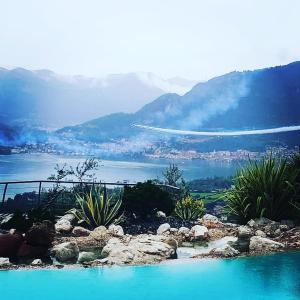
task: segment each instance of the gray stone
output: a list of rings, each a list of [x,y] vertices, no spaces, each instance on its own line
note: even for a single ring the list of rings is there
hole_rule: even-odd
[[[192,227],[190,231],[190,236],[192,240],[197,241],[207,239],[208,235],[208,231],[207,227],[199,225],[196,225]]]
[[[215,248],[210,251],[209,254],[214,256],[223,257],[234,257],[238,255],[239,255],[239,251],[235,249],[229,245],[226,245],[226,246],[218,248]]]
[[[262,252],[262,253],[266,252],[270,252],[278,250],[284,248],[284,244],[274,241],[270,239],[257,236],[253,236],[250,240],[250,245],[249,247],[250,251],[255,252]]]
[[[78,257],[78,261],[76,262],[81,263],[82,263],[94,261],[97,257],[97,255],[95,253],[91,252],[80,252]]]
[[[161,211],[157,211],[156,216],[159,218],[166,218],[166,214],[165,213]]]
[[[0,268],[2,267],[6,267],[11,265],[9,258],[4,257],[0,257]]]
[[[188,237],[190,232],[190,229],[186,227],[180,227],[178,231],[178,234]]]
[[[80,226],[75,226],[72,231],[72,234],[78,237],[81,236],[89,236],[91,232],[91,231],[87,229]]]
[[[96,228],[92,231],[91,230],[90,236],[96,240],[97,240],[101,241],[107,238],[108,234],[108,230],[104,226],[100,226]]]
[[[139,264],[154,263],[159,262],[166,259],[174,257],[176,254],[177,244],[175,240],[171,238],[160,235],[139,235],[125,242],[118,238],[111,238],[103,249],[101,255],[107,259],[106,262],[109,264]]]
[[[157,230],[157,234],[160,235],[165,234],[170,231],[171,227],[168,223],[163,223],[165,224],[160,225],[158,229]]]
[[[264,233],[262,230],[257,230],[255,233],[256,236],[265,237],[266,237],[265,231]]]
[[[36,259],[32,261],[31,264],[33,266],[38,266],[43,264],[42,260],[40,259]]]
[[[108,228],[109,233],[113,235],[113,236],[120,237],[124,236],[124,231],[122,227],[123,226],[117,225],[112,224],[112,226],[111,224]]]
[[[250,227],[246,226],[239,226],[238,229],[238,237],[241,238],[250,238],[248,237],[252,236],[252,231]]]
[[[61,233],[69,233],[71,232],[73,227],[70,222],[69,220],[65,219],[61,218],[63,219],[59,219],[55,224],[55,228],[56,232]]]
[[[76,242],[66,242],[57,245],[52,248],[52,252],[54,256],[58,261],[63,262],[73,261],[77,261],[78,256],[79,254],[79,250],[78,246]]]

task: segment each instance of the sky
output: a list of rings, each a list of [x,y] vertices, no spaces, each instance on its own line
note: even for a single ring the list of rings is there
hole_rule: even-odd
[[[179,76],[190,79],[203,80],[235,70],[250,70],[265,67],[286,64],[300,59],[300,17],[300,0],[105,0],[0,0],[0,67],[21,67],[31,69],[49,69],[62,74],[71,75],[78,74],[97,77],[112,73],[144,72],[152,72],[164,78]]]

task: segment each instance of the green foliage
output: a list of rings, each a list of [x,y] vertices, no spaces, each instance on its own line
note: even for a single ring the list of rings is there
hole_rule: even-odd
[[[204,215],[205,211],[204,204],[202,200],[194,200],[191,196],[187,196],[176,203],[175,210],[175,214],[180,218],[183,220],[187,220],[190,221],[195,220],[202,217]]]
[[[183,173],[176,164],[170,164],[163,172],[164,184],[172,186],[177,187],[181,190],[177,193],[179,198],[182,198],[188,196],[190,191],[189,185],[186,183],[183,177]]]
[[[226,193],[227,202],[226,211],[231,215],[238,217],[242,223],[254,218],[258,218],[263,216],[275,220],[279,220],[289,218],[296,218],[299,214],[299,210],[295,207],[299,207],[299,185],[297,181],[297,177],[299,173],[299,169],[291,168],[286,160],[277,160],[270,156],[258,162],[250,161],[248,166],[242,169],[234,180],[234,187]]]
[[[127,186],[124,188],[123,201],[124,208],[126,212],[130,214],[134,214],[139,217],[144,218],[148,216],[154,215],[156,211],[162,211],[167,214],[169,214],[173,211],[174,207],[174,202],[172,198],[169,193],[163,190],[158,186],[149,181],[143,183],[139,183],[132,187]]]
[[[77,198],[77,202],[80,208],[74,211],[71,211],[76,217],[79,221],[84,221],[90,228],[94,228],[102,225],[107,226],[113,223],[118,223],[121,217],[120,210],[122,202],[121,196],[116,200],[112,197],[108,197],[106,189],[96,188],[92,188],[89,193],[82,196],[78,195]]]

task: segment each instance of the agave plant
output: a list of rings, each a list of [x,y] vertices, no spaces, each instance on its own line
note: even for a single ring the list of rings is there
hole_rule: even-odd
[[[102,225],[107,226],[113,223],[119,223],[122,216],[120,213],[120,211],[122,200],[120,196],[116,200],[111,197],[109,198],[107,194],[106,188],[92,188],[89,192],[83,195],[84,196],[77,195],[76,199],[78,204],[80,208],[73,211],[73,213],[79,221],[83,221],[87,223],[89,227],[94,228]]]
[[[226,193],[226,197],[227,201],[226,210],[229,214],[238,217],[241,222],[245,222],[252,218],[258,218],[263,216],[274,220],[278,220],[286,218],[295,218],[299,212],[299,185],[297,182],[298,170],[290,168],[286,160],[276,160],[271,155],[258,162],[254,161],[250,161],[248,165],[239,172],[234,181],[234,187]]]
[[[183,220],[195,220],[203,216],[205,212],[204,204],[202,200],[194,200],[191,196],[187,196],[176,203],[175,210],[175,214],[180,218]]]

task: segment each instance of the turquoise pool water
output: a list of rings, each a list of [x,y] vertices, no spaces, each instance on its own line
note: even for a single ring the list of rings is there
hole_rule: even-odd
[[[0,299],[41,300],[69,300],[97,300],[101,299],[106,300],[122,299],[131,300],[139,299],[146,300],[165,300],[169,299],[176,300],[202,299],[219,300],[258,300],[262,299],[279,300],[283,299],[288,300],[300,299],[300,253],[289,253],[262,257],[242,258],[231,260],[206,260],[183,263],[170,263],[161,265],[134,267],[121,267],[85,269],[57,270],[7,271],[0,272]]]

